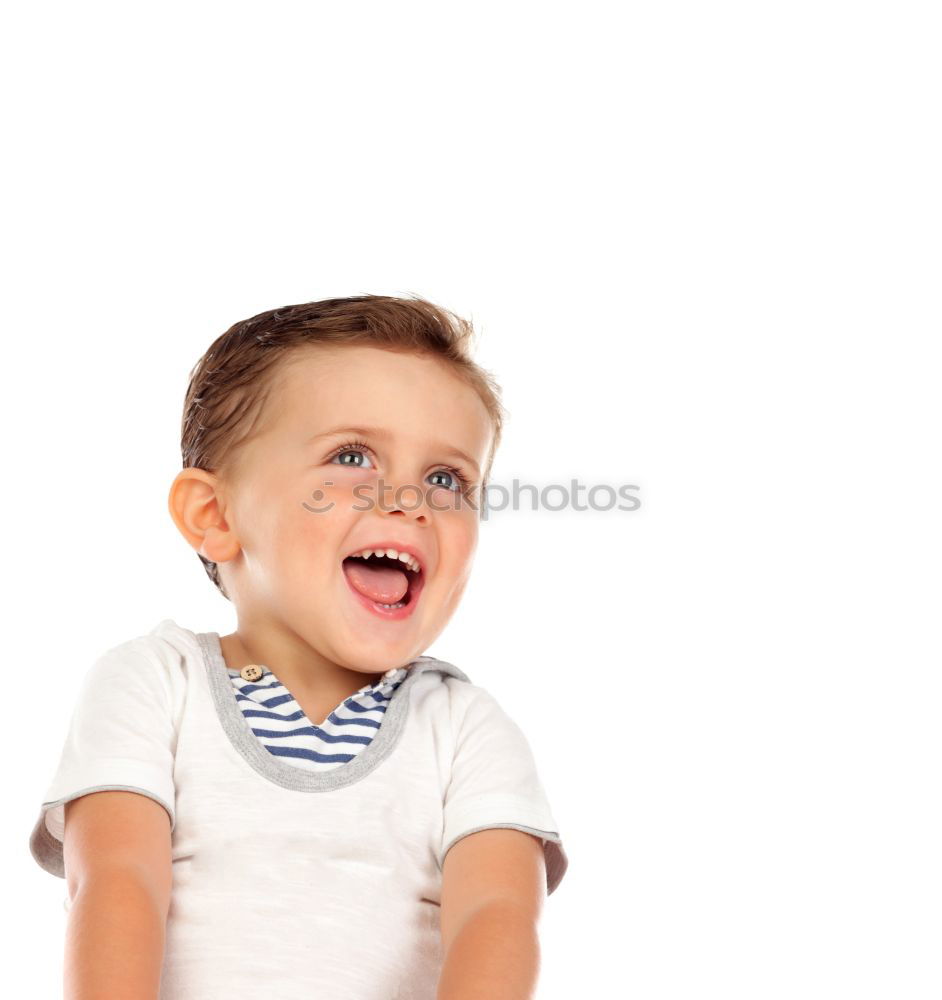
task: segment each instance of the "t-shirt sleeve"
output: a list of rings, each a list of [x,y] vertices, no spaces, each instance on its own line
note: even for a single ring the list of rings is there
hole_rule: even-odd
[[[87,793],[108,790],[128,790],[150,797],[162,805],[168,813],[172,831],[175,824],[175,795],[173,767],[176,740],[171,682],[166,659],[153,651],[140,639],[133,639],[107,651],[95,661],[85,675],[53,779],[47,790],[30,838],[30,850],[37,863],[46,871],[65,879],[63,856],[64,804]]]
[[[529,743],[522,730],[487,690],[466,682],[454,683],[452,706],[452,727],[455,743],[450,780],[445,792],[442,846],[439,862],[443,865],[448,850],[463,837],[486,828],[515,828],[538,837],[543,842],[547,879],[547,896],[557,888],[568,866],[568,861]]]

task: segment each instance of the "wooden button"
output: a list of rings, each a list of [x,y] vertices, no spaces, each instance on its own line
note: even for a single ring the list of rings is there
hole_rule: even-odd
[[[264,672],[261,666],[255,664],[251,664],[242,668],[240,672],[241,677],[245,680],[251,682],[257,681],[262,677]]]

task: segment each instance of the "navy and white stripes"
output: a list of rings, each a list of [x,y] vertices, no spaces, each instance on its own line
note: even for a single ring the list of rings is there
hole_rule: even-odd
[[[365,686],[342,702],[332,711],[322,726],[315,725],[308,719],[291,693],[266,666],[263,675],[256,683],[244,680],[238,671],[228,670],[237,703],[253,732],[264,747],[286,763],[311,771],[331,770],[350,760],[372,741],[382,722],[387,703],[408,672],[407,668],[395,668],[386,672],[377,684]]]

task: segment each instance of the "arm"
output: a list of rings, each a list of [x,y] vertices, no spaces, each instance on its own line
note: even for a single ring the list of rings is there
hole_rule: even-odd
[[[65,804],[64,862],[71,904],[68,917],[64,969],[64,995],[67,1000],[104,1000],[121,996],[122,1000],[157,1000],[159,989],[172,878],[169,815],[158,802],[132,791],[107,791],[87,794]]]
[[[441,924],[444,961],[436,1000],[533,1000],[538,979],[540,959],[538,925],[546,893],[546,875],[542,841],[526,832],[509,828],[491,828],[467,835],[456,842],[447,853],[443,867]]]

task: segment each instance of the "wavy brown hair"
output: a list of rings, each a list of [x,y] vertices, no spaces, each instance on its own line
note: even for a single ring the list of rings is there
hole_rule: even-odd
[[[215,340],[190,372],[182,417],[181,444],[183,468],[195,467],[221,476],[230,467],[239,448],[255,431],[275,382],[275,376],[282,363],[306,345],[364,345],[439,358],[479,394],[492,419],[495,433],[480,488],[482,497],[502,431],[504,412],[500,388],[490,374],[471,359],[475,332],[470,322],[422,298],[365,295],[284,306],[238,322]],[[228,600],[216,563],[198,553],[208,577]]]

